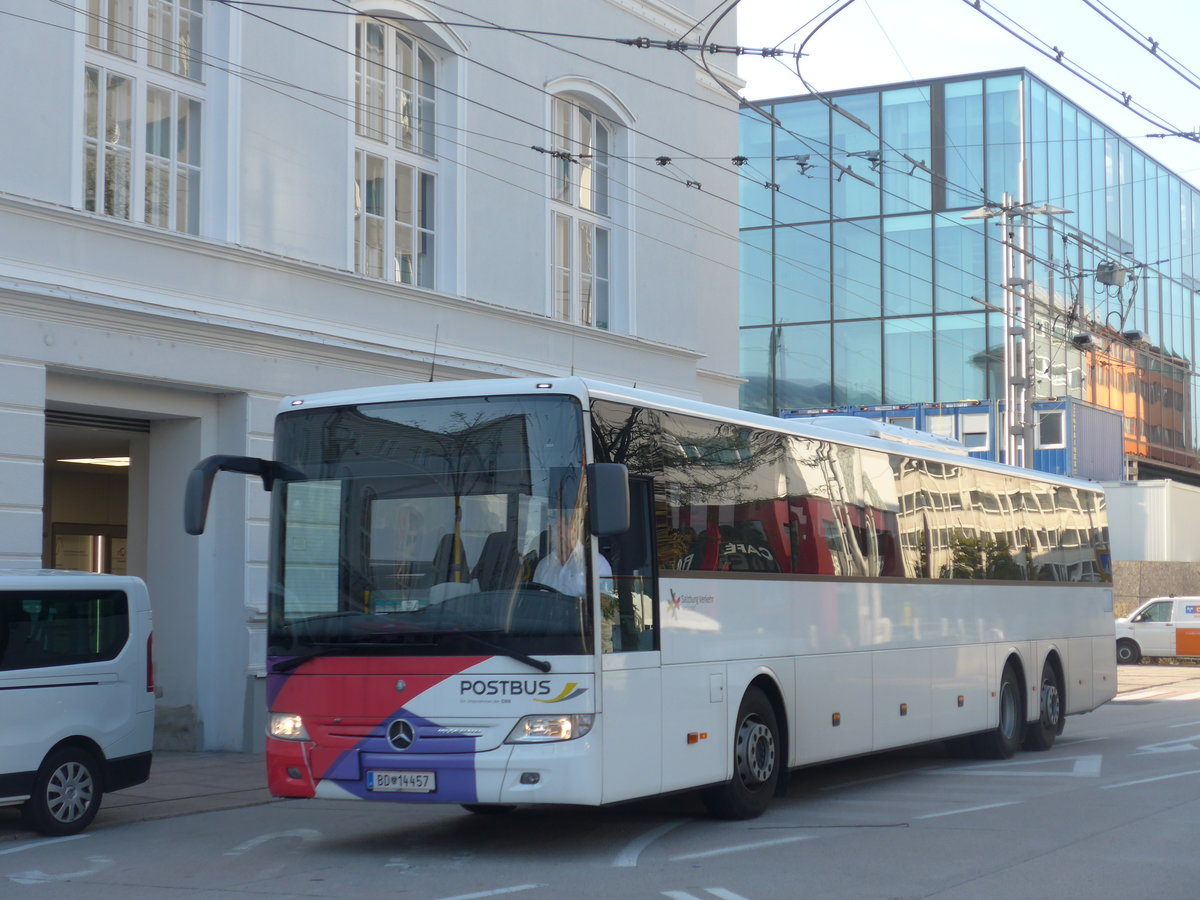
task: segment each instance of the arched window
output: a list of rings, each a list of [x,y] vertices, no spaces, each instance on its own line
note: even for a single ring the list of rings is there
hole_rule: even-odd
[[[356,21],[355,194],[354,198],[355,270],[363,275],[429,288],[435,288],[439,162],[436,152],[438,58],[431,43],[377,18],[363,16]]]
[[[615,236],[612,158],[620,133],[615,120],[596,105],[574,93],[553,95],[551,102],[551,200],[550,209],[552,315],[559,320],[606,329],[612,327],[614,262],[617,249]]]

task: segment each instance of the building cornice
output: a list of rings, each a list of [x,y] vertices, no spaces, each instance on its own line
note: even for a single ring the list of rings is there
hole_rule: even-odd
[[[62,229],[62,242],[107,240],[127,243],[134,258],[147,262],[146,271],[170,270],[171,253],[208,268],[224,267],[229,277],[213,280],[227,292],[224,297],[198,291],[199,286],[132,281],[52,264],[56,251],[48,250],[46,261],[0,259],[0,311],[50,321],[112,329],[153,338],[289,355],[345,364],[349,355],[358,365],[393,370],[397,362],[462,372],[461,376],[561,374],[572,366],[514,357],[512,345],[495,348],[456,339],[454,325],[469,319],[485,321],[476,331],[490,336],[504,329],[547,337],[557,346],[592,347],[595,353],[635,354],[650,352],[694,368],[703,353],[626,334],[583,328],[535,313],[362,277],[350,272],[188,235],[184,235],[0,194],[0,221],[6,214]],[[253,282],[261,296],[264,280],[290,295],[327,296],[332,300],[320,315],[297,309],[248,307],[243,294],[229,295],[229,290]],[[345,316],[346,296],[392,311],[388,322],[405,322],[387,329]]]

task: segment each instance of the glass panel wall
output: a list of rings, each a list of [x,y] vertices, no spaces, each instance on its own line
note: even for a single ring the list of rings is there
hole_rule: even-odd
[[[805,102],[779,105],[775,111],[782,124],[782,129],[777,129],[774,153],[775,174],[773,180],[780,188],[775,198],[775,214],[777,223],[809,222],[828,218],[830,170],[826,157],[829,144],[829,108],[818,100]]]
[[[944,88],[944,104],[940,118],[943,124],[943,134],[940,148],[934,148],[933,159],[942,161],[940,171],[944,172],[944,197],[938,208],[974,207],[984,199],[984,163],[983,83],[978,80],[948,83]]]
[[[882,139],[885,147],[876,169],[882,179],[883,213],[915,212],[931,209],[931,180],[928,173],[912,161],[925,162],[932,159],[929,89],[923,87],[882,92]]]
[[[745,326],[771,324],[773,315],[772,294],[773,228],[742,231],[740,238],[740,325]]]
[[[742,302],[744,402],[754,410],[998,399],[1005,386],[1003,291],[1004,278],[1024,273],[1022,305],[1034,315],[1037,396],[1068,396],[1109,405],[1126,416],[1125,453],[1200,468],[1191,413],[1200,400],[1192,371],[1200,335],[1197,313],[1200,193],[1085,111],[1023,69],[829,94],[835,110],[810,97],[771,104],[784,127],[774,129],[755,114],[743,118],[743,249]],[[1002,218],[963,220],[986,203],[994,210],[1007,193],[1014,202],[1060,207],[1051,229],[1044,214],[1012,222],[1030,264],[1004,272]],[[1083,332],[1095,339],[1084,348],[1070,339]]]
[[[880,196],[877,177],[872,179],[871,158],[880,159],[878,93],[867,92],[838,98],[834,101],[835,109],[831,116],[830,160],[832,170],[832,209],[835,218],[848,218],[879,214]],[[838,166],[852,169],[860,178],[844,173]]]
[[[881,373],[879,362],[881,355],[881,321],[838,322],[834,327],[833,370],[833,403],[838,406],[857,406],[878,404],[882,402]]]
[[[776,229],[776,306],[775,321],[780,322],[799,322],[829,320],[830,290],[829,268],[830,251],[829,224],[808,226],[796,226]]]
[[[934,394],[933,363],[933,316],[889,319],[884,322],[884,403],[899,404],[932,401]]]
[[[830,326],[825,324],[786,326],[779,329],[778,344],[778,366],[776,381],[780,408],[798,408],[827,407],[832,401],[830,346]]]
[[[933,258],[932,233],[928,214],[885,218],[883,233],[883,253],[884,315],[907,315],[933,312]]]
[[[833,318],[846,319],[880,316],[881,312],[880,293],[881,289],[880,244],[879,220],[874,219],[834,222],[832,228],[832,266]]]

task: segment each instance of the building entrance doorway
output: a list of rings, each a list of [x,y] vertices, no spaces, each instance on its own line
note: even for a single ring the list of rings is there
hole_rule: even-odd
[[[149,433],[148,421],[78,412],[46,410],[43,565],[49,568],[120,574],[136,574],[128,571],[128,538],[130,499],[130,467],[134,445]]]

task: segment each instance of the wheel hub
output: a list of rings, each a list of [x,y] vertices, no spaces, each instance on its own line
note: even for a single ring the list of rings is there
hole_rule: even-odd
[[[748,785],[759,785],[769,780],[775,768],[775,744],[771,730],[761,721],[748,719],[743,722],[739,731],[737,761],[739,774],[743,782]]]
[[[1043,683],[1041,693],[1042,718],[1043,724],[1049,727],[1056,727],[1061,719],[1061,700],[1057,686],[1052,682]]]

